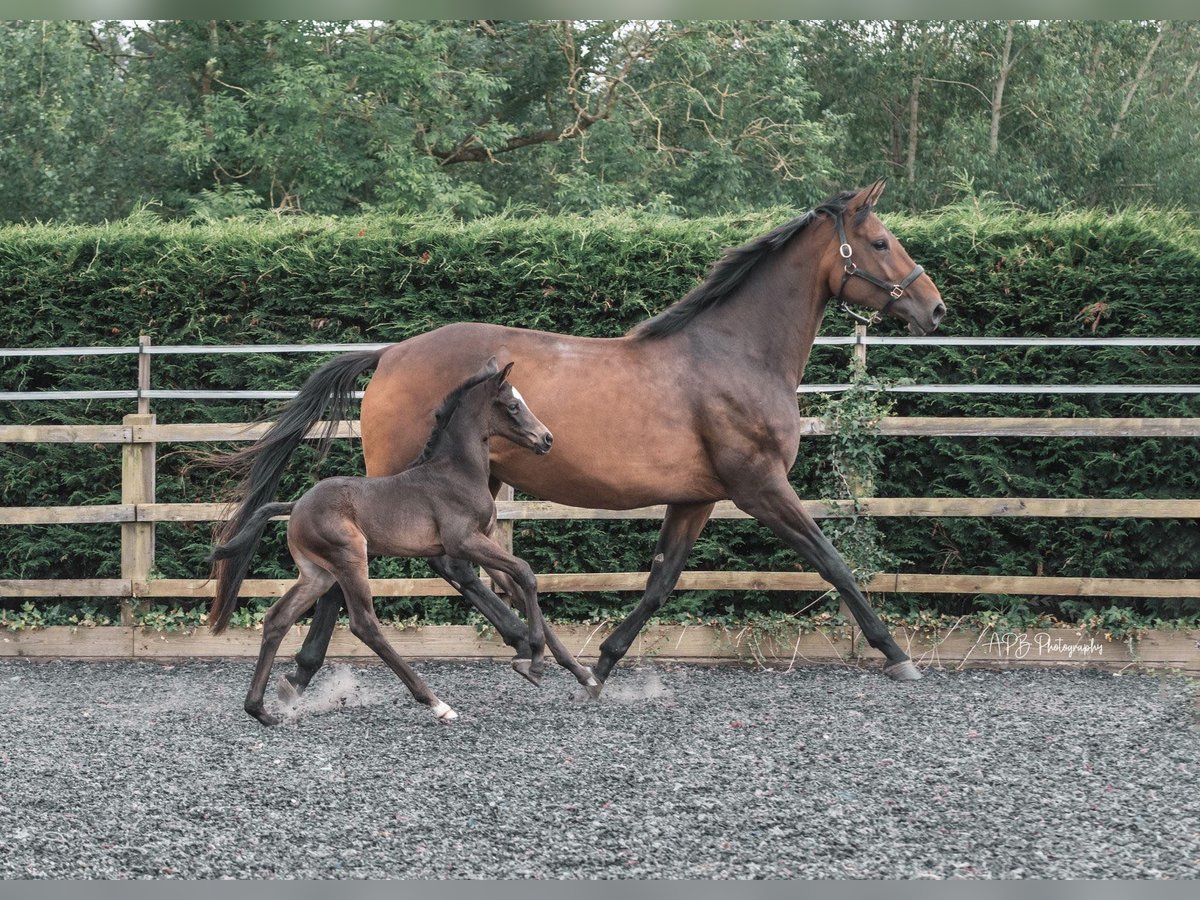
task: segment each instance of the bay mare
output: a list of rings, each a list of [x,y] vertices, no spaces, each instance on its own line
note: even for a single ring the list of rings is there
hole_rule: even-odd
[[[267,726],[280,721],[264,708],[264,694],[278,646],[289,629],[335,583],[343,591],[352,633],[372,648],[404,682],[416,700],[431,708],[440,721],[451,721],[457,715],[396,652],[384,635],[373,606],[368,573],[368,556],[424,557],[450,555],[484,568],[518,600],[526,614],[529,627],[501,633],[518,652],[513,668],[537,685],[543,669],[542,650],[548,638],[537,600],[536,579],[529,565],[495,542],[495,501],[489,485],[489,438],[499,437],[541,456],[550,451],[554,436],[527,407],[520,393],[506,379],[514,363],[501,370],[493,356],[481,370],[453,390],[437,409],[434,428],[420,457],[398,474],[373,477],[332,477],[321,480],[293,503],[267,503],[256,510],[236,536],[215,548],[210,558],[229,562],[210,611],[213,630],[218,633],[229,621],[240,585],[267,522],[274,516],[288,515],[288,546],[299,571],[297,582],[265,613],[260,653],[244,709]],[[590,671],[552,647],[560,661],[584,683],[597,685]]]
[[[452,324],[379,350],[347,353],[318,368],[260,441],[226,458],[227,465],[245,472],[240,503],[220,537],[235,535],[252,511],[273,498],[287,460],[312,426],[345,418],[357,377],[374,368],[361,404],[361,430],[367,473],[378,476],[400,471],[418,454],[437,401],[489,354],[518,365],[523,393],[555,435],[555,452],[539,458],[497,440],[491,447],[492,490],[504,483],[545,500],[583,507],[625,509],[654,504],[667,505],[643,598],[604,641],[593,672],[603,683],[650,617],[664,604],[716,502],[727,499],[772,530],[841,594],[870,645],[885,655],[884,673],[899,681],[921,676],[854,583],[851,571],[803,506],[787,479],[799,449],[802,423],[795,394],[826,308],[832,299],[900,319],[918,336],[935,330],[946,310],[936,286],[874,213],[883,183],[834,197],[809,212],[723,255],[702,282],[679,301],[616,339],[585,338],[477,323]],[[336,587],[321,597],[289,682],[301,691],[321,665],[343,600]],[[468,563],[445,555],[429,562],[436,572],[477,605],[497,600]]]

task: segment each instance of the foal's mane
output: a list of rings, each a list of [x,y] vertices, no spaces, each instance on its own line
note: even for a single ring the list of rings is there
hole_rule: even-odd
[[[493,377],[496,373],[485,370],[470,377],[446,395],[434,413],[435,423],[431,433],[420,455],[410,464],[409,468],[425,463],[434,455],[451,419],[460,405],[465,393],[472,388]]]
[[[830,198],[806,213],[738,247],[726,249],[720,258],[714,263],[705,279],[682,298],[662,312],[640,323],[630,330],[629,335],[639,339],[651,339],[666,336],[682,329],[701,313],[724,302],[746,281],[751,272],[760,261],[783,247],[797,234],[822,215],[834,216],[844,214],[850,200],[856,195],[856,191],[847,191]],[[871,209],[865,206],[858,214],[864,219]]]

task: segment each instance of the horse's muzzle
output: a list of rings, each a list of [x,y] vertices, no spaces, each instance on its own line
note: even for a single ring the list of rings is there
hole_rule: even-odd
[[[946,313],[946,306],[940,300],[926,315],[923,311],[909,317],[908,324],[908,331],[915,336],[924,336],[930,334],[937,329]]]
[[[553,436],[551,432],[547,431],[541,437],[534,446],[534,450],[537,455],[544,455],[550,451],[553,443]]]

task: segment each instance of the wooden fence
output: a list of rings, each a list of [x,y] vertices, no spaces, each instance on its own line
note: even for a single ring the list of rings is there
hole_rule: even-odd
[[[138,412],[125,416],[119,425],[0,425],[0,442],[27,442],[110,444],[122,448],[121,504],[90,506],[0,508],[0,525],[83,524],[119,525],[121,532],[121,578],[0,580],[0,597],[122,597],[123,625],[132,625],[135,602],[145,598],[209,598],[214,586],[204,579],[153,579],[156,522],[218,521],[226,509],[215,503],[159,503],[155,496],[157,444],[255,440],[269,425],[159,423],[149,409],[154,398],[200,398],[239,399],[289,396],[292,392],[232,391],[158,391],[151,389],[151,357],[156,354],[336,351],[366,345],[319,345],[272,347],[155,347],[143,338],[137,347],[0,350],[0,356],[138,353],[138,387],[131,391],[0,393],[0,398],[12,401],[110,396],[137,400]],[[1097,517],[1200,518],[1200,499],[955,498],[869,498],[862,502],[860,514],[890,517]],[[1200,580],[887,573],[879,575],[866,587],[871,592],[1200,598]],[[1200,418],[1021,418],[896,417],[880,422],[882,434],[915,436],[1142,437],[1200,438]],[[869,344],[921,343],[926,344],[1149,346],[1200,347],[1200,338],[1085,339],[955,338],[871,338],[860,328],[854,337],[818,339],[823,343],[852,344],[862,360]],[[683,572],[679,589],[726,590],[823,590],[829,587],[817,574],[805,572]],[[906,385],[896,390],[1028,393],[1200,393],[1197,385],[949,385]],[[498,503],[500,521],[565,519],[659,519],[664,506],[621,511],[584,509],[537,501],[516,501],[502,497]],[[648,575],[644,572],[539,575],[541,592],[641,591]],[[439,596],[455,593],[441,579],[374,579],[371,586],[376,596]],[[243,596],[278,596],[290,585],[288,580],[248,579],[240,589]],[[807,502],[808,511],[819,518],[851,515],[850,503]],[[713,518],[745,518],[744,514],[728,502],[717,504]],[[818,437],[826,430],[822,419],[806,419],[805,434]],[[358,422],[349,422],[336,429],[340,439],[356,436]],[[846,385],[804,385],[804,391],[837,391]]]

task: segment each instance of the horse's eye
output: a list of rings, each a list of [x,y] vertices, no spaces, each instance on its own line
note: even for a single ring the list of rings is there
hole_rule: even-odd
[[[520,408],[518,403],[513,402],[508,405],[508,410],[512,413],[517,413]]]
[[[880,251],[885,251],[888,247],[888,243],[886,239],[880,239],[872,242],[873,248]]]

